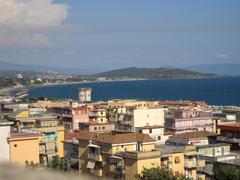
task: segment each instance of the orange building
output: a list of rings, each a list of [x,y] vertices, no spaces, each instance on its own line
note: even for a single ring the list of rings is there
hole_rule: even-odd
[[[19,133],[17,134],[11,134],[9,138],[8,137],[9,149],[10,163],[12,164],[16,164],[21,166],[25,166],[27,160],[29,162],[39,163],[39,140],[41,137],[40,135],[23,133]]]

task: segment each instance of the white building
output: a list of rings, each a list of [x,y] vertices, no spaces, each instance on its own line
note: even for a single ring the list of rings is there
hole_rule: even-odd
[[[23,78],[22,74],[18,73],[20,74],[17,74],[17,79],[23,79]]]
[[[9,145],[7,141],[8,136],[9,138],[10,132],[10,127],[13,123],[14,122],[10,122],[2,119],[1,118],[0,116],[0,163],[5,163],[9,162]]]
[[[91,102],[91,95],[92,89],[90,88],[80,88],[78,93],[79,101],[82,102]]]
[[[120,114],[118,110],[116,116],[116,131],[123,132],[138,132],[146,134],[148,134],[159,143],[163,143],[165,142],[164,131],[164,111],[162,108],[156,107],[154,108],[136,108],[130,111],[124,110],[122,109],[124,108],[119,108],[121,109]]]

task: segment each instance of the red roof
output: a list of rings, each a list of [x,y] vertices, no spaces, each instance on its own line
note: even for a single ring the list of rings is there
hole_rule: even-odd
[[[89,133],[85,134],[78,139],[87,140],[91,140],[104,143],[111,144],[129,143],[136,142],[143,142],[141,143],[148,142],[155,142],[155,140],[151,138],[148,134],[132,133],[120,134],[102,133],[91,133],[87,132]]]
[[[10,134],[9,139],[27,139],[38,138],[42,135],[30,133],[12,133],[14,134]]]
[[[218,125],[217,124],[217,128],[221,129],[219,130],[231,131],[240,132],[240,122],[234,122],[236,123],[229,122],[231,123],[226,123]]]
[[[158,125],[155,125],[151,126],[145,126],[140,129],[153,129],[164,128],[164,126]]]
[[[73,132],[71,132],[65,131],[64,134],[64,138],[65,140],[69,140],[73,138],[79,138],[84,135],[88,133],[87,131],[77,130]]]

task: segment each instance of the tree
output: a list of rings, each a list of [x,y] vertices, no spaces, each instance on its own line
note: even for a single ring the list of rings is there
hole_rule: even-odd
[[[63,158],[59,158],[59,156],[54,156],[51,162],[50,160],[47,165],[47,168],[53,170],[66,172],[70,172],[71,170],[70,164],[71,165],[70,161],[66,160]]]
[[[144,168],[142,172],[140,173],[142,174],[137,175],[137,178],[140,180],[187,180],[189,179],[184,176],[185,175],[178,176],[180,177],[174,176],[174,175],[172,171],[171,171],[166,167],[154,167],[149,169],[145,168]]]
[[[34,161],[30,161],[30,163],[27,161],[25,161],[25,164],[27,168],[35,169],[39,167],[39,164],[37,163],[32,162]]]
[[[214,164],[213,173],[214,171],[214,179],[219,180],[239,180],[240,178],[240,173],[238,169],[234,166],[230,165],[224,165]]]

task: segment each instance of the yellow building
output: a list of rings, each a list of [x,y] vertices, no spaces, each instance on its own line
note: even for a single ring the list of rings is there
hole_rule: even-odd
[[[164,166],[168,168],[173,172],[175,176],[184,175],[189,178],[192,179],[204,180],[206,176],[202,174],[197,172],[197,168],[200,167],[204,167],[205,165],[205,161],[203,160],[198,159],[197,156],[196,147],[194,146],[176,146],[162,145],[156,148],[161,152],[161,166]]]
[[[156,145],[156,141],[147,134],[129,133],[124,134],[98,133],[81,132],[81,136],[78,136],[78,157],[76,157],[76,153],[72,148],[77,145],[75,141],[66,141],[65,152],[66,156],[64,157],[70,160],[74,158],[74,164],[79,158],[79,169],[81,173],[89,173],[98,176],[103,176],[113,178],[123,178],[128,180],[136,179],[136,175],[140,174],[144,168],[158,167],[166,167],[170,170],[177,176],[184,175],[192,179],[204,180],[205,176],[202,174],[197,172],[197,167],[205,167],[205,161],[198,159],[195,146],[180,146]],[[73,142],[74,142],[72,146],[68,144]],[[71,155],[71,151],[75,153]]]
[[[64,135],[64,130],[63,126],[60,126],[59,123],[58,119],[49,117],[50,118],[45,118],[39,117],[41,118],[36,118],[35,124],[35,128],[21,129],[21,132],[25,132],[37,134],[41,134],[43,136],[42,137],[39,142],[40,147],[39,151],[40,155],[40,164],[46,164],[50,159],[51,161],[52,157],[58,155],[59,157],[63,157],[64,155],[63,147]]]
[[[123,100],[121,99],[116,99],[112,100],[109,100],[108,103],[109,108],[119,108],[128,106],[129,107],[154,107],[159,105],[158,101],[144,101],[132,99]]]
[[[40,108],[55,107],[62,107],[69,106],[70,104],[70,102],[68,101],[49,101],[51,100],[43,101],[39,100],[38,102],[30,104],[34,107]]]
[[[21,166],[25,166],[27,160],[29,162],[39,163],[39,141],[41,137],[41,136],[34,134],[30,134],[22,133],[20,134],[11,134],[9,138],[8,139],[9,147],[10,163],[12,164],[16,164]]]
[[[148,135],[144,134],[131,133],[127,134],[108,134],[84,133],[79,139],[79,168],[80,172],[85,173],[89,173],[98,176],[105,176],[114,178],[119,177],[125,177],[125,179],[134,179],[135,175],[140,174],[144,166],[147,168],[152,166],[153,164],[160,165],[160,152],[154,151],[155,147],[155,140]]]

